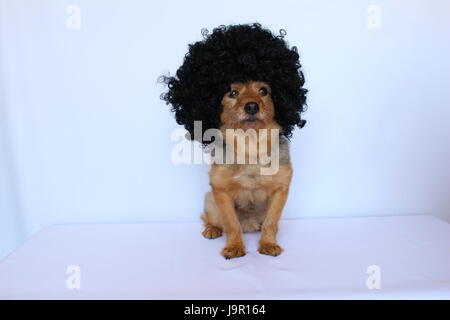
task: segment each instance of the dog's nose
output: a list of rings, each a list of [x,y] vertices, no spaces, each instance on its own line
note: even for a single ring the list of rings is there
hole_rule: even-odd
[[[244,111],[249,114],[252,115],[256,114],[259,110],[259,107],[257,103],[252,101],[253,102],[250,102],[246,103],[244,107]]]

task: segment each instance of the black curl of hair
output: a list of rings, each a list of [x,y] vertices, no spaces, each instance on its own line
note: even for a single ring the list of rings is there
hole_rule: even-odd
[[[235,82],[264,81],[272,87],[272,97],[275,108],[275,120],[282,128],[282,134],[289,139],[295,126],[303,127],[306,121],[301,119],[301,113],[305,110],[307,89],[303,88],[304,80],[298,53],[296,47],[289,48],[284,39],[286,32],[282,29],[277,37],[259,23],[240,25],[218,26],[210,35],[206,29],[202,29],[203,40],[189,45],[189,50],[175,76],[162,76],[162,81],[168,85],[168,92],[162,94],[161,99],[165,100],[167,104],[171,104],[177,123],[184,126],[193,139],[194,135],[194,121],[202,121],[202,135],[209,128],[219,128],[221,124],[220,117],[222,110],[221,99],[230,89],[230,85]],[[199,141],[205,146],[212,141]]]

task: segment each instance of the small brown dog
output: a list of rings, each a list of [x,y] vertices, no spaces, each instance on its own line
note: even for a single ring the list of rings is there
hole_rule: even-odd
[[[183,64],[174,77],[162,77],[169,89],[162,97],[172,108],[178,123],[184,125],[189,134],[205,146],[218,145],[227,146],[226,156],[243,154],[245,162],[233,161],[213,161],[209,176],[212,190],[206,194],[203,218],[205,226],[203,235],[211,240],[226,233],[227,241],[222,253],[225,258],[243,257],[246,253],[242,236],[243,232],[261,231],[259,253],[276,256],[283,252],[276,239],[280,217],[287,198],[292,175],[288,144],[288,140],[295,126],[303,127],[305,121],[299,116],[304,110],[307,90],[303,88],[304,80],[296,47],[290,48],[284,40],[285,31],[276,36],[259,24],[220,26],[211,33],[202,32],[206,39],[190,45]],[[220,139],[206,139],[205,132],[210,129],[220,132]],[[202,122],[201,137],[196,137],[195,122]],[[243,142],[234,149],[235,141],[243,137]],[[263,171],[275,167],[270,173]],[[231,130],[234,134],[228,135]]]
[[[279,149],[280,166],[277,173],[272,175],[260,175],[261,164],[213,164],[210,173],[210,183],[213,190],[205,195],[205,214],[201,216],[205,224],[203,235],[207,238],[216,238],[222,235],[223,230],[227,236],[227,243],[221,254],[226,258],[233,258],[245,255],[245,249],[242,237],[242,232],[262,231],[259,247],[260,253],[276,256],[282,252],[282,248],[277,244],[276,237],[280,217],[287,198],[292,173],[287,142],[283,139]],[[255,81],[244,83],[232,83],[230,92],[226,93],[222,100],[223,110],[221,116],[223,124],[220,128],[223,137],[227,137],[225,129],[265,129],[269,130],[268,139],[268,144],[272,143],[270,134],[272,130],[280,131],[280,127],[274,120],[274,106],[271,96],[271,89],[267,83]],[[252,147],[248,145],[251,141],[246,142],[245,149],[247,153]],[[272,150],[273,146],[268,146],[267,150]],[[231,143],[225,139],[225,144]],[[260,151],[257,145],[256,150]]]

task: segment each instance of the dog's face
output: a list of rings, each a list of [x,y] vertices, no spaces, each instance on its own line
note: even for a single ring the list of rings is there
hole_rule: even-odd
[[[222,100],[223,111],[221,115],[222,128],[231,129],[236,129],[240,128],[245,130],[250,128],[257,129],[267,128],[274,120],[274,105],[271,96],[271,88],[267,83],[259,81],[252,81],[244,83],[235,83],[231,84],[230,89],[224,96]]]

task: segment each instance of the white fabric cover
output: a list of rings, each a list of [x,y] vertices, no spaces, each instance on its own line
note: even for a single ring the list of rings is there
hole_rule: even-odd
[[[45,228],[17,250],[0,262],[0,298],[7,299],[234,299],[450,299],[450,224],[431,216],[386,217],[283,220],[280,226],[279,243],[285,250],[278,258],[257,253],[258,234],[245,234],[245,240],[248,254],[244,257],[226,261],[219,253],[225,242],[224,237],[208,241],[201,236],[202,223],[158,223],[136,224],[62,225]],[[69,265],[79,265],[81,273],[79,290],[69,290],[66,285],[69,276],[66,272]],[[369,290],[366,285],[368,277],[367,268],[373,264],[380,268],[381,288]]]

